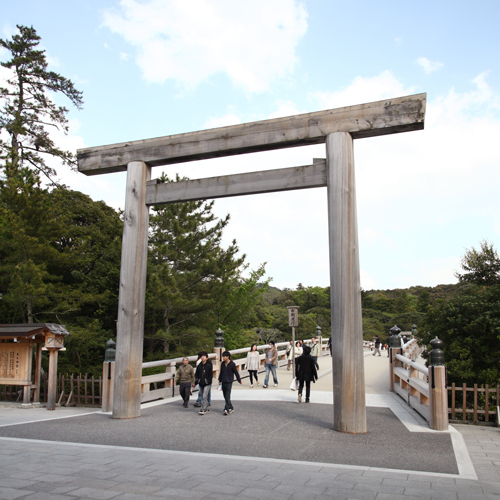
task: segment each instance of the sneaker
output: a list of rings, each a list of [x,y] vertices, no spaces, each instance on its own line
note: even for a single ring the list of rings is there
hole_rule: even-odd
[[[232,413],[234,412],[234,409],[231,409],[227,412]]]
[[[298,394],[298,402],[301,403],[302,399],[302,394]]]
[[[192,406],[197,407],[201,407],[201,404],[200,403],[196,403]]]
[[[277,387],[279,385],[276,383],[275,382],[274,387]]]
[[[204,415],[207,413],[204,411],[199,411],[199,415]]]
[[[268,388],[268,386],[267,385],[263,385],[263,388]]]
[[[211,405],[211,403],[209,403],[208,402],[207,407],[210,407]]]
[[[224,410],[223,415],[228,415],[229,414],[227,410]]]
[[[309,403],[310,401],[311,400],[307,399],[306,398],[305,403]]]

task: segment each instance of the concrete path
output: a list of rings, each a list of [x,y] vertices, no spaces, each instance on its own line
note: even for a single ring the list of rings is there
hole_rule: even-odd
[[[247,381],[233,389],[234,415],[222,416],[222,395],[213,389],[212,412],[200,417],[194,408],[183,409],[177,399],[143,405],[142,418],[123,421],[112,420],[110,416],[90,409],[60,408],[56,410],[0,408],[0,499],[30,498],[35,499],[115,498],[125,500],[162,498],[177,499],[365,499],[500,499],[500,429],[458,425],[446,434],[429,431],[414,412],[383,388],[375,392],[377,384],[388,383],[387,361],[366,355],[368,434],[363,436],[344,435],[329,430],[331,415],[331,374],[326,356],[320,360],[321,378],[313,387],[311,404],[298,404],[296,394],[288,389],[292,374],[280,367],[278,388],[249,388]],[[19,417],[26,423],[19,425]]]

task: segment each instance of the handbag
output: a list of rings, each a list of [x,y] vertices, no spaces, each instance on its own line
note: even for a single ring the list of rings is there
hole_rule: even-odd
[[[222,390],[222,386],[220,383],[217,388],[218,391],[221,391]]]
[[[298,386],[298,382],[295,377],[294,377],[291,383],[290,388],[293,391],[297,390]]]

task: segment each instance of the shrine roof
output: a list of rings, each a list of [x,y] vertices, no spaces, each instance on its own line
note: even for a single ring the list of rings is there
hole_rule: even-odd
[[[40,334],[50,333],[65,336],[69,334],[64,325],[49,323],[25,324],[0,324],[0,338],[17,337],[28,337]]]

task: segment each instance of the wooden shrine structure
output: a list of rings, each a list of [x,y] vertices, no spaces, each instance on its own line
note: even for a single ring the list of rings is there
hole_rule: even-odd
[[[423,129],[426,103],[426,93],[358,105],[208,130],[77,150],[78,170],[87,176],[127,170],[123,240],[120,281],[114,394],[112,412],[115,419],[140,417],[142,363],[149,206],[175,202],[319,187],[327,187],[330,258],[334,400],[333,429],[348,433],[367,433],[363,360],[360,279],[356,206],[353,140]],[[316,160],[310,165],[162,184],[151,178],[152,167],[220,157],[321,143],[326,144],[326,160]]]
[[[0,324],[0,385],[11,385],[24,386],[22,407],[29,408],[40,403],[41,360],[43,346],[49,351],[49,362],[47,410],[55,410],[56,404],[58,351],[64,348],[64,339],[69,333],[63,325],[48,323],[40,324]],[[35,371],[33,380],[33,352],[35,356],[34,367]],[[31,402],[31,389],[33,389],[33,402]]]

